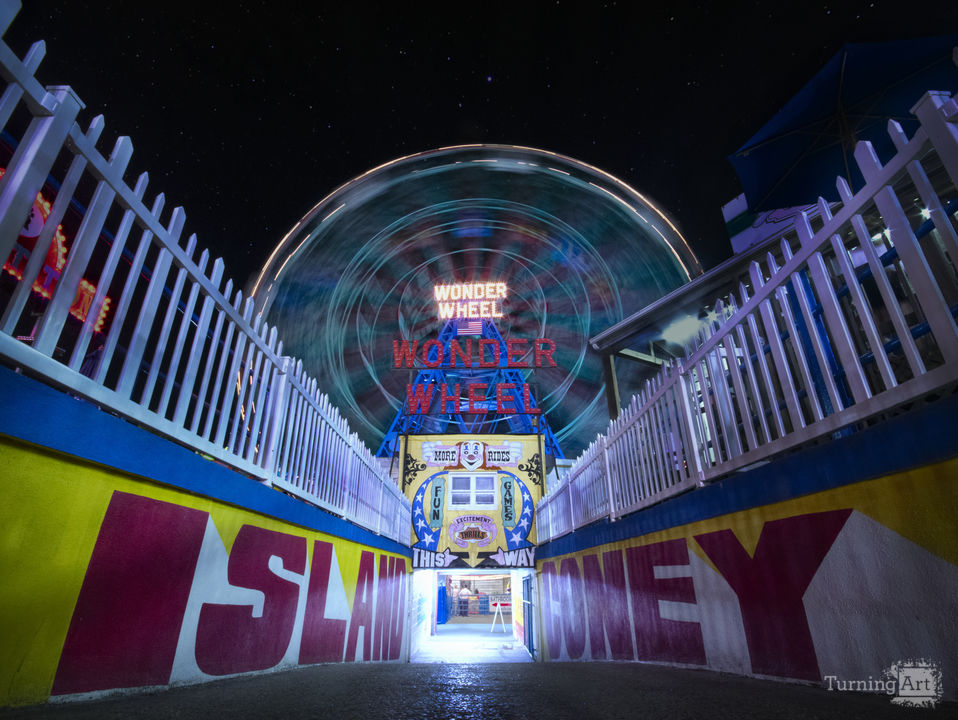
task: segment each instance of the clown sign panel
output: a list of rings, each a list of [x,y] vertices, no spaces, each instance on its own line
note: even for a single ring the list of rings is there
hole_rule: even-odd
[[[403,487],[413,506],[413,565],[418,568],[455,567],[484,568],[533,567],[535,556],[535,506],[544,491],[539,435],[419,435],[407,437],[403,447]]]

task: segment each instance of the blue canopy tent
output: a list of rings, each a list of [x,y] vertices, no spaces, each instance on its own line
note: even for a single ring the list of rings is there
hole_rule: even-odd
[[[742,184],[750,211],[760,211],[811,204],[820,196],[830,201],[838,201],[834,180],[838,174],[846,178],[856,191],[865,184],[852,157],[855,145],[858,140],[871,140],[880,158],[886,160],[894,154],[894,147],[886,131],[888,118],[896,119],[910,135],[917,127],[917,121],[909,111],[926,90],[955,91],[958,86],[958,71],[952,58],[958,35],[889,42],[846,44],[775,116],[729,158]]]

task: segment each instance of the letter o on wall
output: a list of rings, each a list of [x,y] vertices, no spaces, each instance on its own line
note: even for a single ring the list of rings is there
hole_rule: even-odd
[[[577,659],[581,657],[584,651],[586,638],[585,627],[584,596],[581,576],[578,564],[575,558],[566,558],[561,563],[560,572],[563,591],[561,608],[566,649],[570,659]]]

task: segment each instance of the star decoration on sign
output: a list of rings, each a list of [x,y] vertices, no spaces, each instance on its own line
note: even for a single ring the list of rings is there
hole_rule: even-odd
[[[414,530],[418,540],[414,546],[418,548],[430,550],[436,550],[441,534],[440,532],[427,532],[429,526],[424,520],[423,502],[426,494],[427,485],[431,482],[432,477],[424,482],[414,496],[412,507],[413,518],[415,519],[414,526]]]
[[[534,512],[531,493],[526,487],[524,482],[512,474],[518,491],[517,495],[521,500],[521,510],[518,515],[520,519],[514,528],[515,532],[510,532],[508,527],[505,536],[508,550],[516,550],[522,548],[532,547],[532,543],[528,539]]]

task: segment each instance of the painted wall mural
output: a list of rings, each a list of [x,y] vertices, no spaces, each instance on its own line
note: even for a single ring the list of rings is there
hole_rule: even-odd
[[[307,529],[215,501],[146,482],[0,439],[4,462],[16,478],[0,513],[6,539],[0,570],[17,583],[4,583],[0,593],[0,676],[6,680],[0,693],[0,705],[43,701],[49,696],[65,696],[117,689],[204,681],[233,674],[330,661],[399,661],[407,658],[405,611],[408,558]]]
[[[413,566],[417,568],[471,567],[476,568],[534,567],[535,559],[535,506],[542,494],[543,480],[539,435],[414,435],[402,440],[403,488],[412,503],[413,523]]]
[[[636,660],[704,666],[728,672],[815,681],[828,677],[849,678],[881,677],[884,670],[904,660],[925,659],[941,665],[946,697],[955,697],[958,689],[958,615],[958,531],[953,518],[958,506],[958,459],[944,463],[683,526],[539,561],[541,618],[547,660]]]

